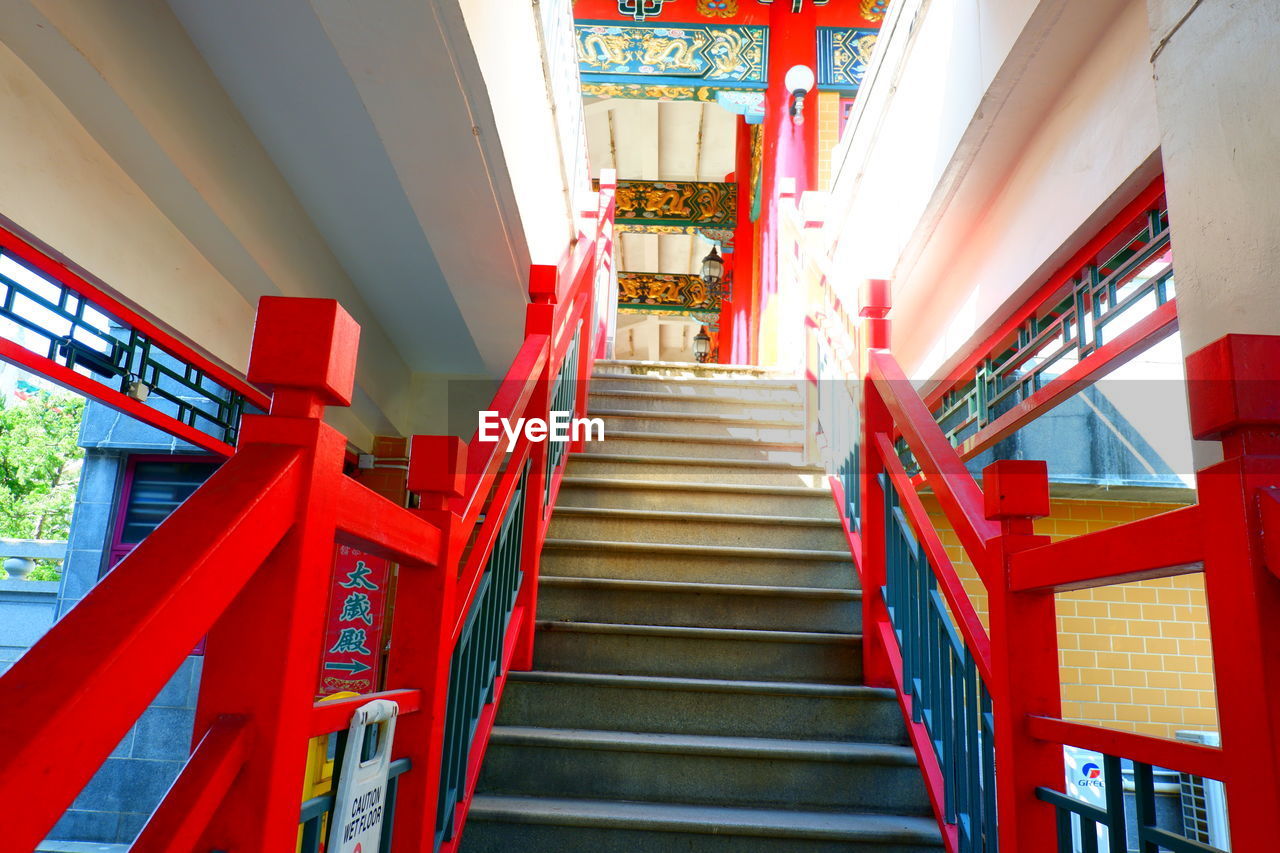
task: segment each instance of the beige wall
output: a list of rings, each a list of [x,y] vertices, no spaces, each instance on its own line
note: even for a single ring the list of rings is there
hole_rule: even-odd
[[[910,374],[925,379],[981,330],[988,328],[1067,258],[1159,171],[1156,156],[1159,141],[1143,0],[1101,0],[1089,3],[1042,0],[983,4],[975,17],[971,4],[928,3],[909,35],[901,26],[884,39],[839,149],[826,231],[842,286],[852,295],[856,283],[867,276],[894,278],[894,350]],[[900,4],[905,16],[916,4]]]

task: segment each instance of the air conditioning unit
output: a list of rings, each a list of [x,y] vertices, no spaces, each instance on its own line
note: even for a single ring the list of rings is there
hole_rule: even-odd
[[[1180,772],[1180,795],[1184,833],[1187,838],[1204,843],[1222,850],[1230,850],[1229,828],[1224,787],[1219,781]],[[1179,731],[1174,734],[1178,740],[1214,747],[1220,747],[1220,733],[1208,731]]]

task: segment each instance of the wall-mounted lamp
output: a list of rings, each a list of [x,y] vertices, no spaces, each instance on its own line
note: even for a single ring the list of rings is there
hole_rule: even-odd
[[[710,355],[710,348],[711,340],[705,325],[703,325],[693,339],[693,346],[695,357],[699,363],[705,363]]]
[[[793,124],[798,125],[803,124],[803,111],[805,95],[812,90],[815,84],[815,78],[814,71],[806,65],[795,65],[787,71],[784,80],[784,85],[792,97],[790,108],[790,114]]]
[[[718,252],[717,247],[713,246],[710,252],[702,259],[701,277],[710,291],[714,291],[723,278],[724,272],[724,266],[723,259]]]

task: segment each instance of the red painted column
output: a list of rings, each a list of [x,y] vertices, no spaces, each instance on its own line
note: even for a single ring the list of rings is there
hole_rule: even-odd
[[[736,150],[734,179],[737,185],[738,204],[734,235],[734,249],[732,263],[732,298],[723,304],[721,312],[719,345],[722,363],[735,364],[749,363],[750,331],[752,312],[755,299],[754,280],[756,243],[754,225],[751,219],[752,179],[752,158],[751,153],[752,127],[748,125],[744,116],[738,116],[736,126]]]
[[[1056,833],[1056,811],[1036,797],[1037,788],[1061,786],[1064,769],[1061,745],[1032,738],[1025,725],[1028,715],[1061,718],[1057,622],[1053,592],[1014,592],[1009,585],[1009,571],[1012,554],[1047,544],[1050,537],[1034,534],[1034,520],[1050,514],[1050,495],[1046,462],[1031,460],[1001,460],[986,467],[983,473],[984,517],[999,522],[1001,534],[990,542],[980,571],[989,596],[989,628],[992,652],[992,682],[988,685],[993,705],[999,849],[1020,853],[1043,850]]]
[[[260,444],[297,448],[303,473],[294,526],[209,632],[194,730],[202,734],[224,713],[250,719],[249,760],[212,818],[199,849],[248,850],[290,850],[297,844],[298,798],[304,783],[310,721],[316,684],[316,665],[322,650],[346,438],[321,420],[326,405],[349,406],[353,390],[359,327],[334,300],[266,297],[259,301],[248,374],[254,384],[273,389],[270,415],[244,416],[239,453]]]
[[[1280,515],[1276,512],[1280,485],[1280,336],[1230,334],[1195,352],[1186,359],[1192,433],[1197,439],[1222,441],[1223,460],[1198,471],[1197,484],[1204,529],[1204,583],[1210,623],[1221,734],[1227,768],[1225,782],[1230,811],[1232,849],[1236,851],[1274,850],[1280,831],[1280,636]]]
[[[779,290],[777,263],[779,222],[778,187],[780,177],[795,178],[797,194],[811,189],[815,186],[818,119],[816,89],[805,98],[802,124],[796,124],[790,114],[791,96],[784,84],[785,73],[794,65],[806,65],[817,73],[817,14],[813,3],[805,2],[799,12],[792,12],[790,4],[780,1],[770,4],[769,47],[762,164],[762,204],[759,222],[759,286],[751,330],[750,363],[759,363],[761,356],[760,336],[762,325],[766,324]]]

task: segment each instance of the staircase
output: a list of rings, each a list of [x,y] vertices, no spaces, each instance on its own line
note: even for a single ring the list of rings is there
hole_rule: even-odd
[[[940,837],[893,692],[860,685],[860,593],[824,474],[802,461],[802,412],[797,385],[749,368],[599,362],[592,386],[591,415],[605,418],[606,438],[570,461],[542,558],[534,671],[510,674],[462,842],[462,850],[633,853],[637,851],[920,852],[941,850]]]

